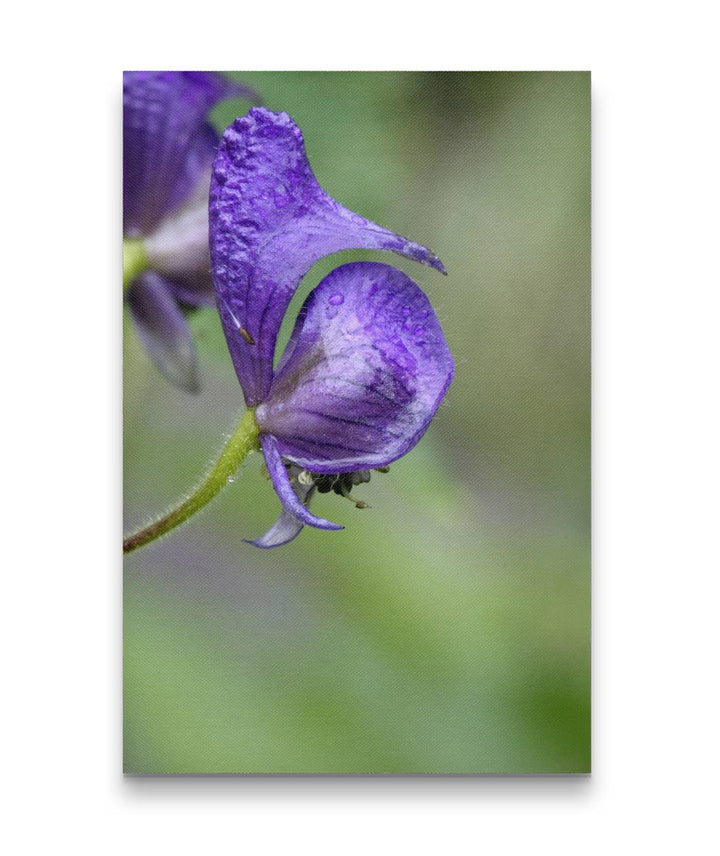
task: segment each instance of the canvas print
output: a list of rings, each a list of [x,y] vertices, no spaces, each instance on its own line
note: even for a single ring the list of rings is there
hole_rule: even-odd
[[[461,774],[586,773],[590,771],[590,79],[588,72],[313,72],[127,71],[123,73],[124,767],[127,774]]]

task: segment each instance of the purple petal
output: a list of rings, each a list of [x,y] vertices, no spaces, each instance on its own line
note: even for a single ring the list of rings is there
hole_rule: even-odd
[[[275,490],[282,504],[284,511],[301,523],[325,530],[340,530],[344,527],[313,515],[300,500],[293,489],[284,463],[278,449],[278,444],[272,436],[260,434],[260,441],[269,473]]]
[[[219,74],[202,72],[125,72],[123,91],[123,162],[124,234],[131,236],[146,235],[156,227],[164,215],[183,199],[195,184],[201,171],[207,168],[207,153],[210,137],[205,117],[209,110],[223,98],[248,95],[247,88],[231,82]]]
[[[212,164],[218,148],[220,138],[214,128],[206,122],[202,122],[198,128],[186,153],[183,166],[183,175],[176,184],[173,192],[168,199],[168,211],[172,211],[183,202],[187,202],[188,197],[197,198],[203,197],[206,209],[208,201]],[[194,187],[196,192],[190,189]]]
[[[149,266],[171,282],[176,296],[189,305],[214,305],[215,297],[210,270],[208,235],[208,207],[209,173],[198,182],[186,201],[173,212],[165,217],[156,230],[145,238],[143,243]]]
[[[213,168],[210,197],[210,247],[213,273],[221,317],[232,358],[248,405],[254,405],[265,399],[270,387],[276,338],[288,305],[301,279],[318,259],[337,251],[356,248],[392,250],[444,272],[441,261],[426,248],[373,223],[342,207],[321,189],[309,165],[301,131],[288,115],[254,107],[245,117],[238,119],[225,131]]]
[[[189,307],[215,307],[215,297],[210,274],[206,272],[198,272],[191,275],[187,274],[175,276],[172,281],[168,280],[167,282],[177,300]]]
[[[172,293],[172,286],[155,272],[147,271],[137,278],[128,291],[127,300],[141,340],[156,367],[172,382],[188,392],[198,392],[200,388],[193,340],[186,321]]]
[[[263,100],[257,90],[246,84],[228,78],[223,74],[215,72],[193,71],[181,72],[186,78],[192,81],[198,86],[213,87],[217,94],[216,101],[231,97],[242,98],[256,104],[261,104]]]
[[[383,264],[365,262],[342,265],[329,274],[307,298],[274,378],[268,399],[256,409],[259,430],[275,435],[281,455],[314,472],[338,473],[384,466],[408,452],[424,434],[453,377],[453,361],[436,315],[422,290],[401,271]]]
[[[260,548],[266,549],[287,544],[297,536],[305,525],[283,508],[278,520],[264,535],[255,540],[246,540],[246,542]],[[315,492],[315,487],[313,483],[307,485],[300,482],[297,477],[303,468],[293,465],[288,473],[291,485],[298,499],[307,508]]]

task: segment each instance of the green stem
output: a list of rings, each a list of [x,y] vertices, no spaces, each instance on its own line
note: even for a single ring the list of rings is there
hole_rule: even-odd
[[[125,238],[123,241],[123,291],[125,292],[134,280],[147,266],[147,257],[142,239],[138,238]]]
[[[128,553],[153,541],[189,520],[193,515],[213,499],[230,480],[249,453],[258,448],[258,428],[255,416],[254,408],[249,408],[244,414],[236,429],[218,458],[203,481],[190,497],[162,517],[124,539],[123,552]]]

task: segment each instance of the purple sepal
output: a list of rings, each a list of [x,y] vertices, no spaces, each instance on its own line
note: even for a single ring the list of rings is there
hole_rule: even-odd
[[[243,539],[247,543],[260,548],[265,549],[281,546],[290,542],[298,535],[305,525],[283,508],[282,512],[273,526],[262,536],[255,540]],[[290,480],[291,486],[300,502],[307,508],[315,492],[314,483],[304,484],[297,479],[302,468],[292,464],[288,470],[288,476]]]
[[[425,294],[406,274],[391,266],[370,262],[358,262],[337,267],[311,293],[302,308],[266,399],[257,409],[256,416],[261,431],[275,436],[280,454],[315,473],[339,473],[385,466],[408,452],[424,434],[453,377],[453,360],[436,316]]]
[[[234,365],[248,405],[255,405],[264,400],[269,393],[276,340],[287,307],[302,278],[316,261],[336,251],[359,248],[392,250],[445,273],[441,261],[429,250],[346,209],[322,191],[308,163],[301,131],[288,115],[254,107],[245,117],[238,119],[225,131],[213,167],[210,195],[210,245],[212,269],[220,314]]]
[[[192,275],[178,276],[172,281],[166,280],[176,298],[183,304],[190,308],[213,307],[215,303],[214,293],[212,289],[212,283],[209,273],[199,272]]]
[[[174,212],[182,203],[187,204],[190,199],[203,200],[207,213],[207,208],[212,164],[219,145],[220,137],[213,127],[208,122],[202,122],[198,127],[185,155],[183,170],[184,174],[176,184],[174,192],[168,200],[168,212]]]
[[[193,340],[185,318],[176,301],[172,285],[155,272],[146,271],[133,282],[127,293],[127,301],[141,341],[155,365],[170,381],[188,392],[196,393],[200,388]]]
[[[298,497],[292,487],[285,464],[278,450],[278,444],[274,437],[261,433],[259,438],[273,486],[282,504],[284,511],[300,523],[327,530],[342,530],[343,526],[315,516],[306,507]],[[272,543],[265,546],[274,546]]]
[[[183,200],[208,164],[207,155],[211,138],[205,118],[210,109],[222,99],[237,96],[257,100],[255,92],[216,73],[204,72],[125,72],[123,76],[123,212],[124,234],[132,237],[148,235],[171,209]]]
[[[215,296],[210,269],[208,238],[208,211],[209,165],[207,173],[203,174],[183,204],[164,218],[156,230],[145,238],[143,244],[149,268],[159,273],[170,282],[178,299],[191,306],[211,306],[215,304]]]

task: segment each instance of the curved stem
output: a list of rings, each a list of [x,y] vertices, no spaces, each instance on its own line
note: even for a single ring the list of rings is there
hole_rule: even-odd
[[[153,541],[189,520],[193,515],[213,499],[230,480],[249,453],[258,448],[258,427],[255,418],[255,408],[249,408],[244,414],[236,429],[218,458],[201,484],[186,500],[160,518],[125,538],[123,544],[123,552],[128,553]]]
[[[138,238],[125,238],[123,241],[123,291],[125,292],[134,280],[147,266],[147,257],[142,239]]]

